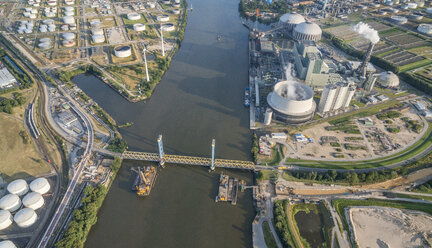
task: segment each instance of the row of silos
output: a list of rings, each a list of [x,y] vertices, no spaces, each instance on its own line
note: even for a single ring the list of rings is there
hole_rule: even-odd
[[[334,84],[328,84],[324,87],[318,107],[318,112],[322,114],[328,112],[335,110],[346,108],[348,107],[353,97],[355,92],[355,88],[350,86],[348,83],[342,82]]]

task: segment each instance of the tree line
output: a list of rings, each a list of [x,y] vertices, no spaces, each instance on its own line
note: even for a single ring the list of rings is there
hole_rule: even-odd
[[[9,114],[13,114],[13,108],[15,107],[24,105],[26,102],[26,98],[20,93],[17,92],[13,94],[13,98],[6,98],[0,99],[0,112],[4,112]]]

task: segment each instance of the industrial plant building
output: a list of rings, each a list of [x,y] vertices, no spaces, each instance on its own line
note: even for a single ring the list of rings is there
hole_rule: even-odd
[[[341,76],[339,74],[332,72],[326,63],[323,59],[321,54],[318,49],[314,41],[302,41],[296,43],[292,51],[298,78],[305,81],[307,85],[308,85],[314,89],[322,89],[326,84],[331,83],[335,83],[341,80]]]
[[[338,110],[342,110],[347,109],[354,95],[355,91],[355,87],[350,87],[348,83],[344,82],[340,82],[336,84],[329,84],[324,87],[318,107],[318,113],[322,115],[330,112],[334,112]]]
[[[279,82],[275,85],[273,90],[267,97],[268,105],[273,109],[273,119],[289,124],[298,124],[303,123],[312,119],[315,111],[316,105],[313,99],[314,92],[310,87],[302,83],[290,80],[291,81],[283,81]]]
[[[12,86],[17,82],[15,78],[13,76],[1,62],[0,63],[0,88],[7,88]]]

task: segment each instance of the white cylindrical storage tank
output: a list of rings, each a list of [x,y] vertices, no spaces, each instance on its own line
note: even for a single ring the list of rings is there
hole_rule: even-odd
[[[41,194],[36,192],[32,192],[28,194],[23,198],[22,202],[25,207],[30,208],[34,210],[38,209],[44,205],[44,200]]]
[[[169,16],[167,15],[159,15],[158,17],[157,15],[157,20],[161,22],[165,22],[169,21]]]
[[[45,19],[47,20],[43,20],[43,24],[50,25],[50,24],[54,24],[54,20],[50,19]]]
[[[178,3],[174,3],[172,6],[176,8],[180,8],[182,6]]]
[[[321,29],[317,24],[310,22],[306,22],[298,24],[294,29],[293,34],[293,35],[295,39],[300,40],[306,40],[319,41],[321,38],[322,33]]]
[[[300,123],[311,120],[313,117],[316,105],[313,99],[314,92],[310,87],[306,85],[296,81],[291,80],[282,81],[275,84],[273,91],[267,96],[267,101],[269,105],[274,111],[273,118],[284,122],[293,124]]]
[[[431,14],[432,14],[432,8],[427,8],[426,11],[426,13]]]
[[[169,23],[161,25],[162,32],[163,31],[168,32],[176,30],[175,29],[175,25],[171,23]]]
[[[55,1],[47,1],[48,6],[53,6],[57,5],[57,2]]]
[[[431,35],[432,33],[432,24],[420,24],[417,29],[418,31],[422,33]]]
[[[267,108],[265,113],[264,124],[265,125],[270,125],[271,123],[273,112],[270,108]]]
[[[92,41],[95,43],[101,43],[105,41],[105,36],[103,35],[97,34],[92,36]]]
[[[8,240],[2,240],[4,241],[0,241],[0,248],[17,248],[13,242]]]
[[[34,19],[38,16],[36,14],[32,13],[29,15],[29,16],[30,19]]]
[[[51,47],[51,43],[46,42],[42,42],[38,44],[38,47],[41,49],[47,49]]]
[[[75,45],[75,41],[73,40],[63,40],[62,43],[63,46],[66,47],[71,47]]]
[[[63,33],[62,35],[63,39],[68,40],[76,39],[75,38],[75,34],[73,33]]]
[[[37,219],[37,215],[35,211],[33,209],[29,208],[23,208],[15,214],[14,219],[14,220],[17,224],[19,227],[24,228],[29,227],[35,223]]]
[[[116,57],[118,57],[122,58],[131,56],[131,47],[129,46],[119,46],[115,48],[114,49],[114,53]]]
[[[63,18],[63,22],[66,24],[74,24],[75,22],[75,21],[74,17],[70,16],[66,16],[64,17]]]
[[[408,21],[409,20],[405,17],[399,16],[392,16],[391,19],[394,23],[401,25],[407,23]]]
[[[103,35],[104,34],[102,29],[92,29],[92,31],[91,31],[93,35]]]
[[[6,229],[8,227],[12,224],[13,220],[13,218],[10,212],[6,210],[0,210],[0,230]]]
[[[13,212],[20,208],[21,206],[21,202],[20,198],[16,195],[12,194],[7,194],[9,195],[3,196],[0,200],[0,208],[8,211]]]
[[[38,10],[36,9],[32,9],[30,12],[34,14],[37,14],[38,12]]]
[[[131,20],[137,20],[141,19],[141,15],[139,13],[133,12],[132,13],[128,13],[127,16],[128,19]]]
[[[146,29],[145,25],[141,23],[138,23],[133,25],[133,30],[136,31],[144,31]]]
[[[29,189],[29,187],[26,181],[22,179],[17,179],[8,184],[7,189],[10,194],[15,194],[19,196],[21,196],[27,193]]]
[[[180,0],[174,0],[175,3],[180,4]]]
[[[150,8],[155,8],[156,6],[156,4],[152,2],[148,2],[150,3],[147,3],[147,6]]]
[[[67,16],[73,16],[76,14],[72,11],[65,11],[64,15]]]
[[[55,17],[55,14],[52,12],[45,12],[45,16],[49,18]]]
[[[181,12],[181,10],[179,9],[176,9],[172,10],[172,13],[176,15],[180,14]]]
[[[170,0],[162,0],[162,2],[163,4],[167,5],[171,3]]]
[[[74,11],[74,7],[66,6],[68,7],[64,7],[64,10],[67,11]]]
[[[418,5],[417,3],[409,2],[408,4],[407,2],[407,7],[411,9],[415,9],[419,6]]]

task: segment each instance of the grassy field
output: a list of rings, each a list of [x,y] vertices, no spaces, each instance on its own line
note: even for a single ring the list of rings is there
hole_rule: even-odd
[[[297,164],[295,162],[303,162],[305,163],[298,164],[305,167],[311,167],[331,169],[353,169],[372,168],[384,166],[396,163],[407,160],[416,155],[420,153],[432,145],[432,127],[430,124],[425,135],[411,147],[403,151],[397,153],[393,155],[382,158],[375,159],[371,160],[355,161],[348,162],[326,161],[320,161],[304,160],[292,159],[288,158],[285,162]]]
[[[396,197],[400,198],[415,199],[421,200],[432,201],[432,195],[430,196],[413,195],[407,194],[402,194],[398,193],[397,192]]]
[[[262,223],[262,227],[264,235],[265,242],[268,248],[276,248],[278,247],[274,238],[271,232],[269,224],[267,221],[265,221]]]
[[[430,180],[422,184],[417,186],[412,190],[413,192],[426,193],[432,194],[432,180]]]
[[[25,178],[31,176],[35,176],[50,172],[50,167],[41,158],[37,152],[31,140],[28,144],[24,144],[24,139],[19,135],[20,131],[24,131],[28,135],[30,135],[24,126],[23,122],[9,115],[4,114],[0,114],[0,130],[2,130],[2,135],[0,135],[0,173],[4,180],[9,180],[7,181],[18,178]]]

